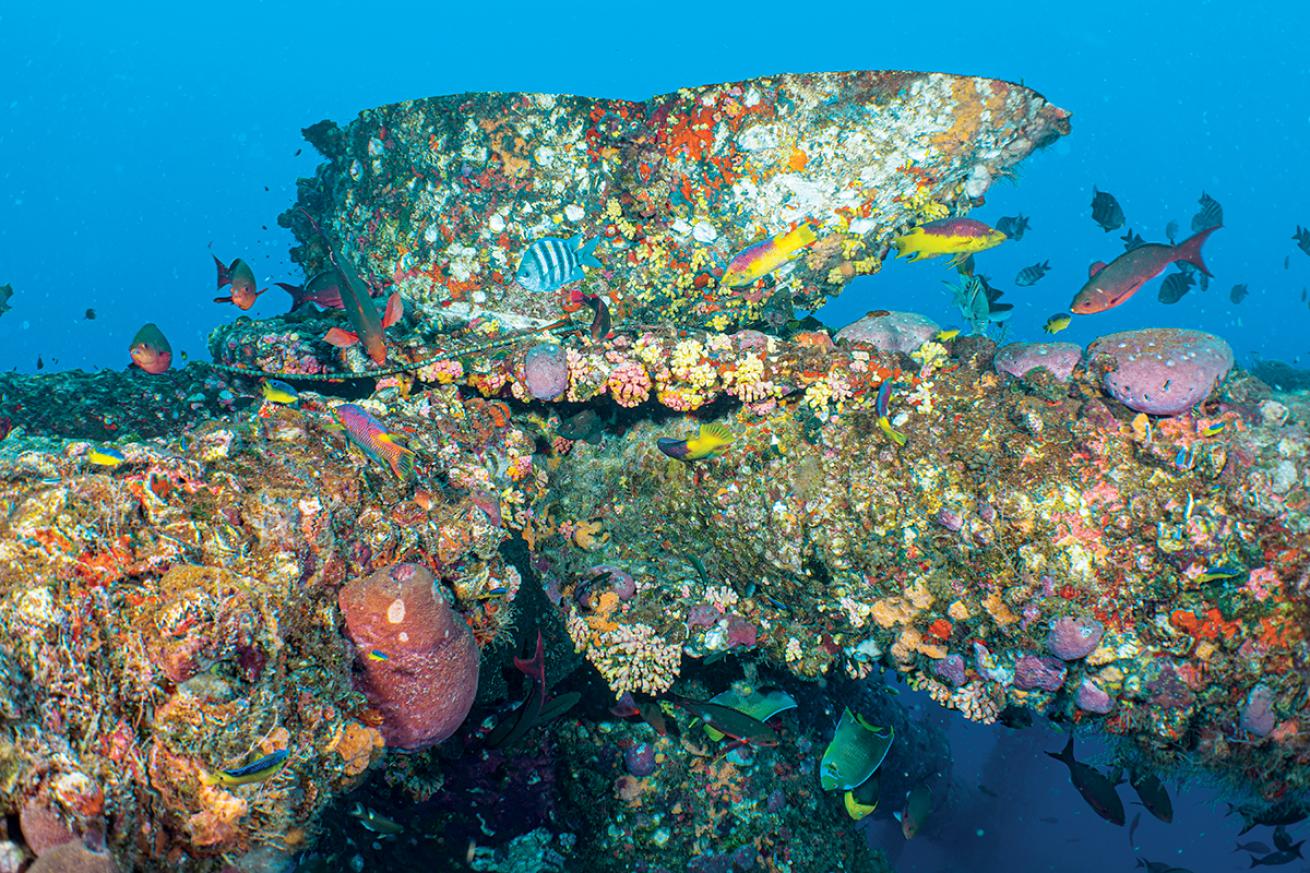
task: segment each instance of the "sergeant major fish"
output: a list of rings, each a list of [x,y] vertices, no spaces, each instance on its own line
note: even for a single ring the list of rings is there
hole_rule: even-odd
[[[582,280],[584,276],[583,266],[600,268],[603,264],[592,254],[600,239],[596,239],[584,244],[581,234],[567,240],[551,237],[542,238],[531,244],[522,257],[515,274],[515,280],[523,288],[534,293],[551,293],[566,285]]]
[[[1044,277],[1050,269],[1050,260],[1033,264],[1022,269],[1017,275],[1015,281],[1016,285],[1025,287],[1033,285]]]
[[[1124,213],[1116,198],[1111,193],[1100,191],[1094,187],[1094,195],[1091,205],[1093,219],[1106,233],[1121,227],[1124,223]]]

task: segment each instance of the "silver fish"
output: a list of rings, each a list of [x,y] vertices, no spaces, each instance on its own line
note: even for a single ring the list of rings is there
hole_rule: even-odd
[[[534,293],[549,293],[583,278],[583,266],[600,267],[600,263],[593,254],[599,238],[583,245],[582,236],[578,235],[568,240],[551,237],[542,238],[533,243],[523,255],[515,275],[517,283],[525,289]]]

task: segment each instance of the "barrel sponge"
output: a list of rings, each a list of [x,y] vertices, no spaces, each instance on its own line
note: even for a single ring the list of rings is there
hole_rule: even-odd
[[[419,565],[403,562],[346,583],[339,595],[339,604],[345,620],[346,632],[356,648],[360,667],[356,683],[382,715],[381,732],[388,745],[411,751],[423,749],[444,741],[456,731],[471,709],[478,685],[479,652],[470,629],[439,592],[432,572]]]

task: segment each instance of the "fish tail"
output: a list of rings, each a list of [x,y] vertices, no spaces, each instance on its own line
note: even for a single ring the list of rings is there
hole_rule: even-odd
[[[1209,276],[1213,275],[1205,264],[1202,258],[1201,247],[1211,234],[1216,230],[1221,229],[1222,225],[1217,225],[1199,232],[1176,246],[1174,252],[1175,260],[1187,262],[1198,268],[1204,275]]]
[[[1059,753],[1051,752],[1045,752],[1048,756],[1067,764],[1071,766],[1075,763],[1074,750],[1074,742],[1072,734],[1069,737],[1065,746]]]
[[[414,453],[410,450],[397,447],[389,454],[388,461],[389,465],[398,478],[406,480],[412,477],[414,473]]]
[[[222,261],[217,258],[217,256],[211,254],[216,266],[217,272],[217,288],[221,288],[231,283],[231,268],[224,265]]]
[[[903,447],[907,442],[907,437],[901,432],[895,430],[886,416],[881,416],[878,420],[878,425],[892,442],[899,447]]]
[[[576,255],[579,263],[587,266],[598,268],[604,266],[594,254],[594,252],[601,238],[597,237],[579,246],[576,252]]]

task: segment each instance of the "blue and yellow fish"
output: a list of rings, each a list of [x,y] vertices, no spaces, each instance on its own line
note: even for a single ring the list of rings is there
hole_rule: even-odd
[[[261,393],[264,400],[272,403],[296,407],[299,403],[299,398],[297,390],[287,383],[273,378],[266,378],[261,381]]]
[[[289,749],[280,749],[242,767],[203,774],[200,779],[204,784],[211,785],[236,786],[260,782],[272,777],[284,767],[289,757]]]
[[[1067,328],[1071,322],[1071,314],[1062,312],[1051,315],[1044,324],[1043,330],[1049,334],[1055,334]]]
[[[1197,576],[1195,581],[1199,583],[1205,583],[1235,578],[1244,575],[1246,571],[1242,567],[1234,565],[1220,565],[1208,568],[1203,572]]]
[[[717,456],[734,440],[733,433],[722,423],[707,423],[701,425],[696,436],[686,439],[678,439],[662,437],[657,440],[658,448],[669,457],[686,462],[694,461]]]
[[[106,447],[93,447],[87,451],[85,457],[89,462],[98,466],[111,467],[116,467],[126,460],[125,456],[117,449],[105,446]]]
[[[1198,429],[1199,435],[1203,437],[1212,437],[1224,432],[1227,426],[1227,422],[1223,420],[1219,420],[1210,423]]]
[[[389,661],[390,657],[384,652],[378,649],[372,649],[367,653],[367,657],[369,660],[381,662]]]

